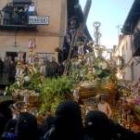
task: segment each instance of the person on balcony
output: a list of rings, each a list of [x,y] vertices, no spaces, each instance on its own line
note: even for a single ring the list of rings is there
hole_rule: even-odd
[[[28,10],[29,6],[27,5],[25,5],[24,8],[24,18],[26,24],[28,21]]]
[[[7,25],[12,23],[12,16],[13,8],[12,3],[8,3],[3,9],[2,12],[3,10],[3,15],[2,13],[3,17],[3,23]]]
[[[19,13],[17,12],[19,12],[17,6],[15,9],[14,7],[13,19],[14,25],[19,25],[20,23]]]
[[[35,14],[35,5],[32,3],[33,4],[29,5],[28,12],[28,16],[34,16]]]
[[[25,17],[24,10],[25,9],[21,8],[20,7],[19,11],[18,15],[19,13],[19,17],[22,25],[23,24],[25,23]]]

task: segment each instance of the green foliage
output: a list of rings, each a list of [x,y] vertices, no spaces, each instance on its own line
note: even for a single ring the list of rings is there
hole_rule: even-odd
[[[20,81],[17,81],[13,84],[8,87],[7,87],[6,91],[8,95],[10,95],[17,89],[24,89],[33,90],[37,92],[40,92],[42,80],[42,78],[40,74],[41,73],[34,73],[28,77],[31,79],[28,81],[25,80],[24,77],[20,77],[23,78],[18,80]],[[20,82],[23,81],[22,83]]]
[[[7,95],[12,95],[12,93],[16,90],[14,89],[18,89],[19,88],[17,84],[18,83],[13,83],[15,84],[10,85],[12,86],[6,87],[5,91],[6,90]]]
[[[109,76],[110,74],[111,76],[111,71],[108,69],[103,69],[100,74],[98,74],[99,79],[100,78],[104,78]]]
[[[41,93],[41,97],[42,105],[41,103],[40,113],[44,113],[46,112],[48,108],[52,110],[54,112],[57,106],[62,102],[66,100],[66,95],[70,93],[73,88],[74,83],[73,79],[66,77],[58,77],[60,78],[55,79],[57,78],[48,78],[44,79],[43,83],[42,84]]]
[[[40,73],[33,73],[30,77],[30,81],[28,82],[24,81],[23,88],[31,90],[35,90],[35,91],[39,92],[41,88],[41,85],[42,81]]]
[[[140,106],[139,105],[135,105],[133,108],[134,114],[139,121],[140,121]]]

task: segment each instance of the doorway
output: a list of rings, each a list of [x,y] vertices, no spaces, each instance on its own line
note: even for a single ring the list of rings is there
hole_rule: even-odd
[[[18,58],[18,53],[16,52],[6,52],[6,56],[8,57],[12,57],[10,58],[14,61],[17,56]]]
[[[17,58],[24,63],[26,62],[26,52],[6,52],[6,56],[8,57],[12,57],[11,58],[14,62],[16,57]]]

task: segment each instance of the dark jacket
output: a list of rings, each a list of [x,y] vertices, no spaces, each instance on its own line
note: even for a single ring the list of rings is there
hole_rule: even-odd
[[[0,60],[0,74],[4,73],[3,72],[4,64],[2,60]]]

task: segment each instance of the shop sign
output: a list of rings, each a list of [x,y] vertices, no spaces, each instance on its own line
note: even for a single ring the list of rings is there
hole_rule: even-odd
[[[49,17],[48,16],[44,17],[36,16],[29,16],[29,25],[48,25],[49,23]]]

